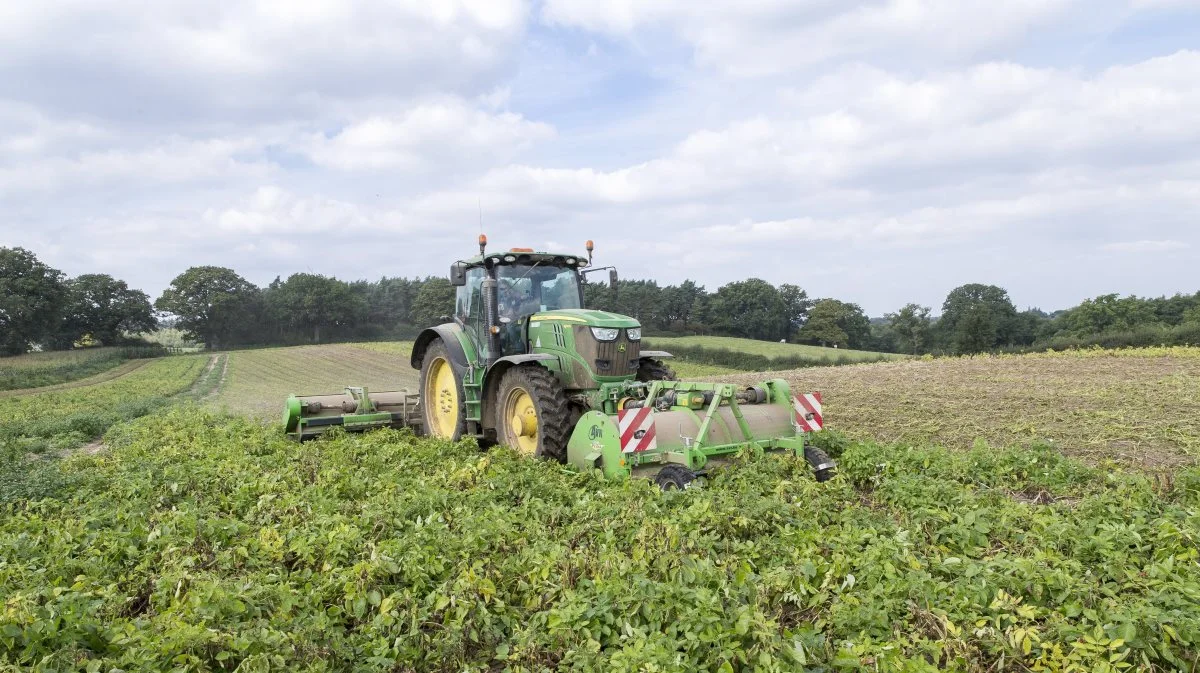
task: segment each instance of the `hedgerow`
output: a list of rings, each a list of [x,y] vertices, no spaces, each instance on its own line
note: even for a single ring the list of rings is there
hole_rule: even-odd
[[[673,343],[663,348],[684,362],[709,365],[750,372],[775,371],[814,367],[837,366],[889,360],[887,355],[866,356],[858,355],[853,356],[841,355],[834,357],[816,357],[799,355],[768,356],[760,354],[721,348],[711,348]],[[647,342],[644,347],[648,349],[658,349],[652,342]]]
[[[781,454],[741,457],[698,489],[662,494],[646,480],[611,483],[499,448],[483,454],[470,444],[418,439],[408,432],[386,431],[294,444],[252,421],[175,409],[112,429],[109,453],[63,461],[75,484],[62,498],[10,503],[0,513],[0,662],[36,670],[223,670],[576,671],[1013,670],[1092,671],[1188,669],[1200,654],[1200,572],[1196,542],[1200,529],[1200,472],[1182,471],[1168,490],[1138,475],[1084,466],[1047,449],[961,452],[882,446],[839,439],[841,477],[818,485],[801,459]]]

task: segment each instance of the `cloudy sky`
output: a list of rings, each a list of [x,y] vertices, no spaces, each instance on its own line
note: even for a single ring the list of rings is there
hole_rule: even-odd
[[[694,278],[711,288],[752,275],[858,303],[874,316],[914,301],[938,307],[949,289],[966,282],[1000,283],[1019,305],[1056,309],[1108,291],[1152,296],[1200,289],[1200,0],[709,0],[399,0],[249,0],[235,3],[49,0],[0,3],[0,245],[26,247],[66,273],[108,272],[156,296],[173,277],[192,264],[228,265],[259,285],[300,270],[353,279],[444,273],[450,261],[472,252],[480,220],[494,245],[581,249],[584,239],[595,238],[600,262],[617,264],[624,277],[654,277],[664,284]]]

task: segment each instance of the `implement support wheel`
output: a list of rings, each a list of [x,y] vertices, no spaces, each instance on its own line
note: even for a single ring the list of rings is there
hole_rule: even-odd
[[[561,462],[566,461],[566,446],[571,430],[566,398],[560,383],[548,370],[538,364],[513,367],[503,374],[494,406],[498,441],[516,449],[524,456],[546,458]]]
[[[831,479],[836,473],[836,462],[826,454],[823,450],[813,447],[805,447],[804,451],[806,460],[813,469],[816,481],[821,482],[825,482]]]

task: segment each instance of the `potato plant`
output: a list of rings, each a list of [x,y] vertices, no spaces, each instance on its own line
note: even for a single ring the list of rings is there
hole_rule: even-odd
[[[951,451],[878,445],[829,435],[821,443],[840,454],[841,476],[817,485],[803,461],[785,455],[743,456],[698,488],[663,494],[645,480],[611,483],[498,448],[483,454],[472,445],[418,439],[406,431],[340,434],[298,445],[249,420],[178,408],[114,428],[107,436],[108,452],[63,461],[75,487],[60,498],[12,502],[0,510],[0,663],[28,670],[595,671],[1186,671],[1200,656],[1200,470],[1181,470],[1168,486],[1137,473],[1085,466],[1050,449]]]

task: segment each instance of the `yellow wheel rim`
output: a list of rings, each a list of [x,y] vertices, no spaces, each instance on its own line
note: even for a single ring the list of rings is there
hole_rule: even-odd
[[[523,455],[532,457],[536,454],[538,443],[538,419],[536,407],[532,398],[524,389],[516,388],[508,394],[503,407],[503,417],[505,421],[505,436],[508,444],[518,450]]]
[[[430,425],[429,434],[441,438],[452,438],[457,428],[459,419],[459,401],[457,385],[453,371],[448,361],[442,358],[438,358],[431,363],[428,370],[425,389],[426,395],[425,403],[429,410]]]

